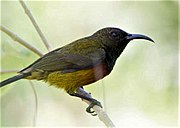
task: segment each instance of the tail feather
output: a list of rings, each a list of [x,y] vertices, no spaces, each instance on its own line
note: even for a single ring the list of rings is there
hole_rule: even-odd
[[[10,78],[7,79],[1,82],[0,83],[0,87],[2,87],[6,85],[21,79],[26,77],[31,75],[29,74],[31,73],[28,73],[24,74],[19,74]]]

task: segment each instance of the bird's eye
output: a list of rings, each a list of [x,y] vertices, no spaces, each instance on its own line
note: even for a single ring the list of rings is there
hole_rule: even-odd
[[[118,39],[119,38],[119,34],[117,32],[113,31],[110,32],[110,37],[113,39]]]
[[[111,34],[112,37],[117,37],[117,33],[113,32]]]

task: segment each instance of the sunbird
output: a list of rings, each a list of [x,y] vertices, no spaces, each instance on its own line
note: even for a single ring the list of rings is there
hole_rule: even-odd
[[[148,40],[154,42],[150,37],[144,35],[138,34],[131,34],[126,32],[121,29],[113,27],[108,27],[101,29],[96,32],[90,36],[79,39],[75,41],[60,48],[54,50],[46,54],[40,58],[30,65],[20,71],[19,71],[17,75],[5,80],[0,83],[0,88],[6,85],[21,79],[36,80],[42,80],[58,88],[63,88],[69,95],[77,97],[90,101],[91,103],[86,110],[87,112],[92,113],[91,109],[92,109],[94,105],[98,105],[98,106],[102,107],[99,101],[91,97],[77,93],[77,89],[81,88],[86,85],[88,85],[101,79],[110,74],[114,66],[117,59],[121,54],[129,42],[134,39],[141,39]]]

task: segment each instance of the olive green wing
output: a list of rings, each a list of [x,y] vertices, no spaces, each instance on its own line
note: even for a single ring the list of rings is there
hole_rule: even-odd
[[[51,52],[42,57],[26,68],[20,71],[20,72],[24,73],[25,72],[31,72],[37,70],[47,71],[49,72],[58,71],[67,72],[71,72],[83,69],[91,68],[105,60],[106,55],[104,49],[100,48],[92,47],[87,47],[80,50],[73,50],[75,51],[64,49],[58,49]]]

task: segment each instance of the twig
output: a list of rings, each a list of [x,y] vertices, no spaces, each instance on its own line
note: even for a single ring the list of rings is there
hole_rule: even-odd
[[[11,69],[9,70],[2,70],[1,69],[0,74],[11,73],[16,73],[21,70],[17,69]]]
[[[31,82],[33,81],[29,81],[33,91],[35,100],[35,110],[33,118],[33,127],[37,126],[36,125],[37,118],[38,108],[38,99],[36,90],[33,83]]]
[[[101,121],[109,128],[111,128],[115,127],[115,126],[105,111],[102,111],[104,110],[100,107],[96,105],[93,107],[93,109],[96,113]],[[92,96],[83,89],[82,88],[78,88],[77,93],[81,94],[82,95],[87,95],[85,96],[90,97]],[[85,102],[89,105],[92,103],[86,100],[82,100]]]
[[[35,20],[35,19],[26,5],[24,1],[20,0],[19,1],[23,8],[25,12],[31,21],[33,25],[38,33],[41,39],[46,47],[49,52],[50,50],[50,46],[47,40],[42,32],[39,27],[36,21]]]
[[[42,56],[44,55],[37,49],[24,40],[14,33],[5,27],[6,26],[1,25],[0,28],[3,32],[10,36],[13,40],[18,42],[25,47],[30,50],[37,54],[37,55]]]

